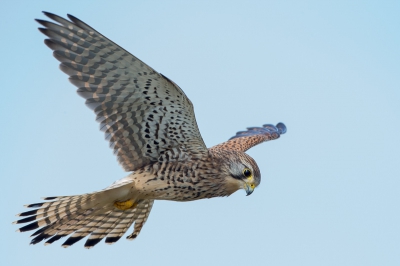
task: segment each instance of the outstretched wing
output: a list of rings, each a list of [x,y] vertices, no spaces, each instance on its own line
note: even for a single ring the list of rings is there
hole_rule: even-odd
[[[68,15],[70,21],[50,13],[43,12],[47,16],[60,24],[40,20],[36,20],[45,27],[38,30],[50,38],[45,40],[45,44],[54,51],[53,56],[61,62],[60,67],[62,71],[69,75],[69,80],[78,88],[77,93],[86,99],[86,105],[94,111],[100,124],[100,129],[105,132],[106,137],[118,158],[118,160],[126,171],[133,171],[153,161],[167,161],[188,160],[196,157],[207,151],[196,122],[193,106],[185,94],[176,84],[147,65],[75,17]]]
[[[281,134],[286,133],[286,127],[283,123],[279,123],[275,126],[270,124],[263,125],[263,127],[251,127],[247,128],[247,131],[241,131],[236,133],[236,135],[231,138],[227,141],[211,148],[213,149],[217,148],[218,149],[233,150],[245,152],[252,147],[265,141],[273,140],[279,138]]]

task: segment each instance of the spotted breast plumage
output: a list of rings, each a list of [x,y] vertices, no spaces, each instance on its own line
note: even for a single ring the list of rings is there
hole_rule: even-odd
[[[32,245],[44,240],[47,245],[63,237],[69,236],[62,246],[67,247],[86,237],[85,247],[90,248],[105,238],[105,243],[112,244],[119,240],[133,223],[133,232],[126,237],[131,240],[137,237],[148,217],[155,200],[188,201],[229,195],[240,189],[244,189],[249,196],[260,183],[261,177],[260,171],[256,163],[245,151],[262,142],[276,139],[287,131],[283,123],[250,128],[243,132],[239,132],[230,140],[208,149],[201,136],[196,121],[192,103],[179,86],[132,55],[74,16],[68,15],[69,20],[44,11],[44,14],[57,23],[37,19],[42,26],[39,30],[48,37],[44,42],[53,52],[54,57],[61,62],[60,67],[69,77],[70,82],[78,87],[77,93],[86,99],[86,105],[94,111],[100,126],[124,170],[131,172],[127,177],[117,181],[103,190],[81,195],[44,198],[45,202],[25,205],[33,210],[24,212],[17,215],[25,217],[13,223],[18,224],[32,222],[17,231],[23,232],[37,229],[33,234]]]

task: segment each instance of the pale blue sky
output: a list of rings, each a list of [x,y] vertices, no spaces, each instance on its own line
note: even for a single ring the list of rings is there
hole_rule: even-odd
[[[0,261],[4,265],[261,265],[400,265],[400,139],[400,1],[218,1],[64,1],[58,4],[53,1],[3,1],[0,10],[2,103],[0,107],[1,134],[0,175],[3,180]],[[38,32],[34,18],[45,18],[42,9],[64,16],[68,13],[75,15],[180,85],[194,104],[198,123],[205,142],[209,146],[222,142],[246,127],[281,122],[287,124],[288,132],[278,140],[252,148],[248,153],[257,161],[262,173],[262,183],[249,198],[242,190],[230,197],[186,203],[156,202],[148,221],[138,239],[133,242],[122,239],[112,247],[102,243],[90,250],[84,249],[82,241],[67,249],[61,248],[61,240],[48,247],[41,245],[29,246],[29,233],[15,233],[17,226],[11,224],[15,214],[24,210],[23,204],[37,202],[44,196],[79,194],[101,189],[127,174],[120,167],[99,130],[93,115],[58,68],[58,63],[43,42],[44,36]]]

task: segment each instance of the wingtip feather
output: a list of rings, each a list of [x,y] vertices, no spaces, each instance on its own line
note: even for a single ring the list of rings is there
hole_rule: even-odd
[[[287,128],[284,123],[280,122],[275,126],[279,129],[280,133],[281,134],[285,134],[287,132]]]
[[[59,17],[55,14],[50,12],[44,11],[42,11],[43,14],[48,17],[52,19],[55,17]]]
[[[78,18],[71,14],[67,13],[67,16],[72,22],[74,19],[79,20]]]
[[[36,22],[42,25],[46,22],[48,22],[42,19],[34,19]]]

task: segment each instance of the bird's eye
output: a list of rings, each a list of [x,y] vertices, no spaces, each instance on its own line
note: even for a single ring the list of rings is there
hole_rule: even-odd
[[[245,168],[243,171],[243,175],[247,178],[251,177],[252,175],[252,173],[250,169],[249,168]]]

